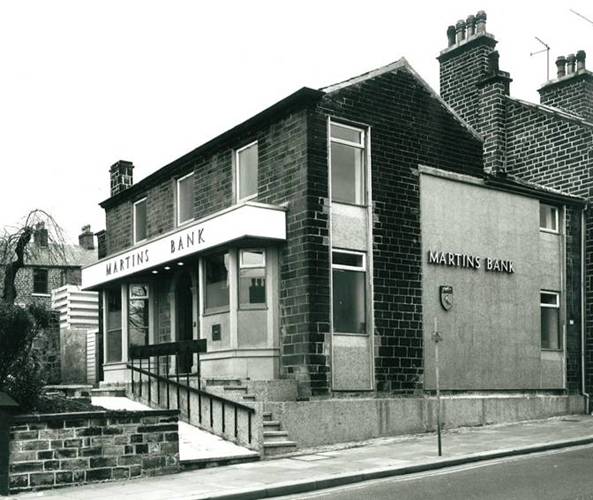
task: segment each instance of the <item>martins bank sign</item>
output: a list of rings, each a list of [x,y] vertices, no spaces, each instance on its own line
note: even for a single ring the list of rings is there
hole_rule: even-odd
[[[82,273],[82,289],[99,288],[101,284],[161,266],[215,247],[246,238],[269,240],[286,240],[286,214],[284,209],[274,206],[255,203],[245,203],[222,211],[212,216],[183,226],[169,233],[83,268]]]
[[[496,258],[471,255],[463,253],[457,253],[434,250],[429,250],[427,254],[428,264],[457,268],[479,270],[483,268],[486,272],[514,274],[515,268],[513,261]]]

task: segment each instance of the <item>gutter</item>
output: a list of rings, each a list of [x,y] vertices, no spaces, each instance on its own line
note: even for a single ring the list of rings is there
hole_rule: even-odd
[[[585,398],[585,414],[590,414],[590,395],[586,391],[586,387],[585,383],[586,379],[585,374],[585,298],[585,246],[586,240],[585,212],[587,208],[586,206],[581,212],[581,382],[582,394]]]

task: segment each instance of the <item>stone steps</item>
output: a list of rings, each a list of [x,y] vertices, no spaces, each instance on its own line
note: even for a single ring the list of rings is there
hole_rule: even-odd
[[[296,442],[287,440],[282,441],[263,441],[263,452],[264,458],[283,455],[296,451]]]

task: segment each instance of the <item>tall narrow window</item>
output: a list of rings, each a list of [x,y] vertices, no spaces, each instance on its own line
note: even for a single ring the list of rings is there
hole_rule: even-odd
[[[559,294],[556,292],[541,291],[540,296],[541,324],[541,347],[544,349],[562,349],[562,341],[560,325],[560,307]]]
[[[332,255],[332,282],[333,304],[333,331],[339,333],[366,334],[366,264],[365,253],[333,250]]]
[[[258,183],[258,143],[254,142],[236,151],[236,182],[237,202],[252,198],[257,195]]]
[[[255,308],[265,306],[266,302],[266,274],[265,251],[262,249],[242,249],[239,253],[239,305],[244,308]]]
[[[193,219],[194,193],[194,174],[191,173],[177,180],[177,219],[178,225],[180,225],[190,221]]]
[[[134,203],[133,222],[134,220],[134,243],[140,242],[146,239],[147,235],[147,208],[146,198],[145,198]]]
[[[49,294],[48,277],[48,270],[41,268],[33,268],[33,293],[40,294]]]
[[[333,201],[359,205],[364,205],[366,201],[365,172],[365,134],[363,130],[349,126],[335,123],[331,123],[330,127],[331,161],[331,188]]]
[[[559,211],[557,207],[541,203],[540,204],[540,230],[548,232],[558,233],[558,227]]]
[[[106,290],[107,298],[106,350],[106,362],[118,362],[122,360],[122,348],[121,301],[121,290],[115,287]]]
[[[145,284],[132,284],[129,288],[128,332],[130,346],[140,346],[148,344],[149,310],[148,298],[148,286]]]
[[[229,305],[229,285],[228,281],[229,273],[229,253],[219,253],[204,257],[205,285],[205,289],[204,308],[206,313],[211,312],[217,312],[227,310]]]

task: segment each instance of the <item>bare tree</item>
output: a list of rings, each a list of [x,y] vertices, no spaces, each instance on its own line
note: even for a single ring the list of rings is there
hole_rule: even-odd
[[[4,269],[2,301],[7,304],[14,304],[17,294],[15,283],[17,272],[26,265],[27,261],[39,257],[42,251],[50,264],[59,264],[64,265],[67,261],[65,240],[62,229],[51,215],[40,209],[34,209],[28,213],[16,227],[4,228],[4,233],[0,237],[0,264]],[[46,240],[44,245],[30,245],[36,231],[41,231]]]

